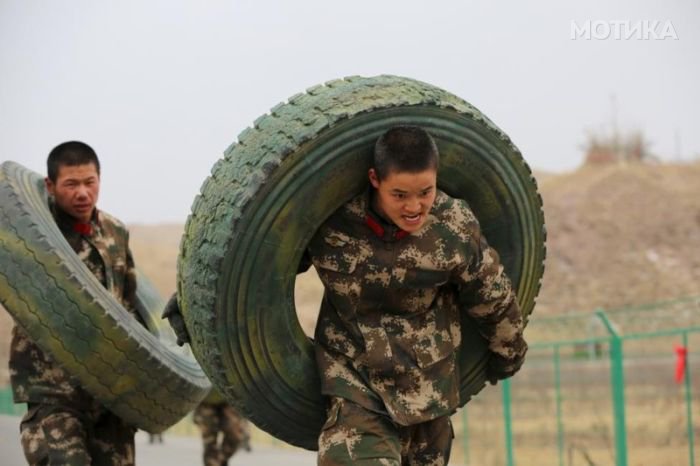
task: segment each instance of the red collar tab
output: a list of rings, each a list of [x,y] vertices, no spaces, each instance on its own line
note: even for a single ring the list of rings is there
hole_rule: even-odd
[[[366,217],[366,223],[369,228],[374,232],[377,237],[384,239],[385,234],[385,230],[380,223],[368,214]],[[398,229],[394,235],[395,240],[399,240],[407,236],[410,233],[402,229]]]
[[[89,223],[85,223],[77,222],[73,224],[73,230],[76,232],[85,236],[88,236],[92,234],[92,225]]]
[[[366,223],[370,229],[374,232],[377,237],[383,238],[384,236],[385,231],[383,227],[373,218],[369,215],[367,215],[366,218]]]
[[[398,241],[399,240],[405,237],[410,233],[404,230],[400,229],[395,233],[395,237]]]

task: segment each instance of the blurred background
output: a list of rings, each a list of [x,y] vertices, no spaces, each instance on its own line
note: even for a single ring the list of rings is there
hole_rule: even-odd
[[[509,464],[508,450],[524,464],[620,464],[620,435],[629,441],[629,464],[689,464],[698,430],[698,338],[700,327],[700,175],[700,3],[689,0],[556,2],[390,1],[323,2],[319,1],[87,1],[0,0],[0,161],[13,160],[44,175],[46,155],[58,142],[80,139],[96,148],[103,166],[100,206],[130,224],[135,260],[166,296],[173,292],[179,239],[193,199],[213,164],[243,129],[274,105],[316,84],[350,75],[396,74],[422,80],[458,95],[480,109],[513,139],[534,171],[544,200],[549,247],[543,285],[528,331],[533,355],[509,393],[513,409],[488,425],[480,420],[504,406],[505,387],[489,387],[454,419],[458,429],[456,461],[474,464]],[[311,272],[299,278],[295,297],[301,326],[311,334],[320,297],[320,284]],[[11,319],[0,311],[0,386],[7,385],[7,352]],[[677,346],[688,347],[688,377],[676,382]],[[485,447],[495,437],[506,442],[494,451]],[[180,433],[193,434],[189,427],[179,426]]]

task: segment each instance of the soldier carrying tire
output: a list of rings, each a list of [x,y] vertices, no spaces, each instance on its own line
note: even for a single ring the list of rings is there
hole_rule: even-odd
[[[15,403],[27,403],[28,409],[20,424],[21,442],[28,464],[86,464],[125,466],[133,465],[135,460],[134,445],[135,427],[126,423],[80,386],[69,373],[35,343],[20,326],[14,325],[9,364],[14,399]],[[128,243],[128,232],[122,223],[96,207],[100,188],[100,165],[96,154],[90,146],[77,140],[58,145],[50,153],[47,160],[48,174],[45,181],[50,198],[49,203],[54,219],[71,247],[101,284],[131,313],[133,318],[144,324],[136,311],[136,279],[133,260]]]
[[[372,167],[369,171],[370,188],[348,202],[325,221],[309,244],[305,261],[314,265],[326,289],[315,332],[316,357],[324,395],[329,399],[328,415],[319,438],[318,465],[386,464],[448,465],[453,434],[449,417],[459,404],[459,383],[456,358],[460,340],[460,312],[472,317],[490,350],[486,377],[492,382],[512,376],[522,365],[527,347],[522,335],[523,320],[512,288],[495,250],[487,244],[474,215],[464,202],[450,197],[437,189],[438,150],[430,134],[417,126],[397,126],[384,133],[376,143]]]

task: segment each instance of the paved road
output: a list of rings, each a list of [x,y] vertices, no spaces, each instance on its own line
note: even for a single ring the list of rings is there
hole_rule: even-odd
[[[194,466],[202,464],[201,454],[202,448],[199,439],[192,437],[184,437],[165,434],[163,444],[148,444],[148,434],[138,432],[136,439],[137,466],[144,466]],[[298,449],[278,449],[253,445],[252,453],[242,452],[235,455],[229,463],[230,466],[243,465],[262,465],[306,466],[316,464],[316,453]],[[4,466],[26,466],[18,438],[18,424],[19,418],[0,415],[0,463]]]

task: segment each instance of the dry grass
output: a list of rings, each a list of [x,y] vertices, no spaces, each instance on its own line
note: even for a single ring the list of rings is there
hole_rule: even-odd
[[[631,367],[626,368],[625,409],[629,466],[688,465],[689,445],[684,388],[674,383],[664,361],[639,368]],[[608,363],[604,360],[580,363],[573,361],[562,369],[561,402],[562,454],[564,465],[598,466],[615,464],[615,431]],[[512,382],[512,422],[514,453],[518,465],[559,465],[557,407],[551,366],[527,366]],[[502,407],[502,392],[500,386],[487,388],[466,406],[468,434],[464,431],[464,415],[460,412],[453,417],[456,435],[454,448],[455,462],[476,465],[506,466],[505,434]],[[697,431],[700,426],[700,409],[696,395],[693,405],[694,430],[696,449],[698,445]],[[594,381],[581,384],[577,373],[582,365],[587,367],[586,378]],[[696,375],[700,369],[700,362],[696,362],[692,369]],[[465,443],[469,452],[465,456]],[[694,382],[700,382],[700,374]]]

